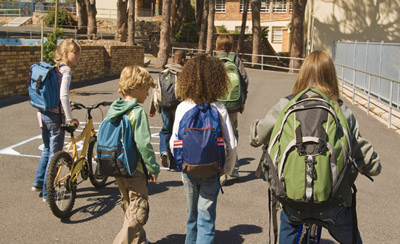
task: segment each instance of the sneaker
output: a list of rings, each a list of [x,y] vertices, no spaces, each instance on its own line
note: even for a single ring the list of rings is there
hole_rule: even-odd
[[[220,176],[220,182],[221,186],[224,186],[227,180],[227,175],[223,174],[225,175]]]
[[[168,171],[173,172],[178,172],[178,169],[176,168],[169,168]]]
[[[235,174],[230,175],[231,178],[239,178],[239,173],[237,172],[233,173]]]
[[[161,163],[163,167],[169,168],[169,163],[168,154],[166,153],[162,153],[161,156]]]
[[[41,192],[42,190],[42,188],[39,188],[35,186],[32,186],[31,191],[37,192]]]
[[[47,202],[47,198],[42,198],[42,201],[46,203]]]

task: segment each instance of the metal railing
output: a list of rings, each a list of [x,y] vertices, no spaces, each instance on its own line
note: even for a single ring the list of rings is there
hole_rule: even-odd
[[[13,32],[14,33],[19,33],[19,36],[28,36],[29,34],[29,39],[41,38],[40,37],[41,33],[40,29],[31,25],[24,31],[26,32],[21,32],[20,27],[10,26],[9,27],[7,23],[2,26],[5,27],[6,38],[10,38]],[[72,38],[77,39],[87,38],[87,34],[85,33],[82,34],[78,33],[78,27],[76,26],[68,26],[58,25],[59,28],[63,28],[64,30],[64,36],[67,36]],[[116,33],[107,31],[109,29],[107,28],[99,25],[95,28],[97,28],[97,33],[95,36],[99,39],[103,39],[105,38],[109,39],[114,37]],[[50,26],[44,28],[44,34],[52,33],[53,32],[53,28],[54,27]],[[88,26],[83,26],[86,27]]]
[[[367,115],[370,111],[371,98],[376,99],[388,106],[388,128],[391,128],[392,109],[400,110],[400,81],[379,75],[373,74],[359,69],[344,65],[340,64],[335,64],[337,67],[338,79],[341,80],[341,92],[343,95],[343,90],[344,82],[352,86],[352,102],[354,105],[356,93],[356,90],[363,93],[367,96]],[[373,83],[372,85],[371,79],[374,77],[383,81],[387,81],[389,86],[389,93],[385,96],[378,92],[373,92],[372,89]],[[356,74],[357,72],[365,74],[367,77],[368,82],[367,87],[362,86],[355,84],[357,83]],[[349,80],[345,78],[345,73],[348,69],[353,72],[353,79]],[[397,90],[396,94],[393,92]]]
[[[10,17],[21,16],[21,9],[0,9],[0,16],[3,17]],[[10,12],[12,13],[9,13]]]
[[[298,71],[300,69],[296,68],[293,68],[293,63],[295,60],[304,61],[304,59],[302,58],[287,57],[283,56],[278,56],[258,54],[259,55],[244,53],[238,53],[238,54],[243,60],[242,59],[243,64],[251,65],[253,68],[253,66],[260,67],[261,70],[264,70],[266,66],[267,67],[275,69],[280,69],[289,71],[290,73],[294,73],[294,71]],[[171,57],[172,57],[174,52],[179,49],[181,50],[185,50],[188,52],[189,56],[191,56],[197,52],[204,52],[206,51],[202,49],[186,48],[176,47],[172,47],[172,53]],[[254,63],[250,61],[245,61],[245,56],[250,56],[251,61],[251,57],[255,56],[259,57],[260,62]],[[215,56],[217,51],[213,50],[213,56]],[[283,64],[280,66],[272,63],[278,63]]]

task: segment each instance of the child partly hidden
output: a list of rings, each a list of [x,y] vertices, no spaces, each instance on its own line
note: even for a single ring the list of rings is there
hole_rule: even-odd
[[[178,133],[182,119],[187,112],[189,115],[191,110],[196,107],[204,107],[212,110],[216,108],[218,112],[223,141],[225,145],[226,157],[225,163],[219,175],[223,173],[230,175],[233,172],[236,159],[236,152],[237,142],[230,122],[228,113],[223,103],[217,102],[217,98],[222,97],[228,90],[228,79],[224,65],[220,59],[200,54],[186,63],[178,78],[176,86],[177,93],[182,101],[178,106],[176,110],[175,119],[170,143],[171,151],[174,149],[174,141],[179,141]],[[217,198],[220,188],[218,173],[212,177],[195,177],[191,176],[186,173],[182,173],[185,194],[187,199],[187,208],[188,216],[187,225],[186,244],[198,243],[210,244],[214,242]],[[185,141],[183,141],[183,147],[185,147]],[[173,155],[176,159],[177,155]]]
[[[118,93],[124,97],[113,102],[107,114],[107,119],[111,120],[117,120],[123,114],[127,115],[131,123],[133,133],[132,137],[136,144],[138,150],[144,163],[138,162],[136,170],[132,176],[127,178],[121,177],[116,177],[117,184],[121,193],[122,207],[124,214],[124,220],[122,228],[114,240],[113,244],[126,243],[146,243],[146,235],[143,227],[147,222],[149,210],[148,199],[148,187],[146,175],[146,170],[150,181],[156,182],[160,169],[155,159],[155,154],[152,146],[150,142],[151,136],[147,114],[143,108],[139,103],[143,103],[147,97],[149,88],[155,86],[151,77],[147,70],[138,66],[127,66],[122,70],[119,83]],[[142,169],[144,164],[146,169]]]

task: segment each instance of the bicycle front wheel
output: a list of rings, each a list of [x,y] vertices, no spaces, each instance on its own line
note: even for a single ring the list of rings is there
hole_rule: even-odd
[[[48,169],[46,185],[48,203],[53,213],[56,217],[62,218],[66,218],[70,215],[75,201],[76,191],[76,186],[70,182],[71,178],[70,176],[70,172],[73,161],[70,155],[66,152],[60,151],[53,156]]]
[[[97,188],[103,188],[105,185],[108,178],[108,177],[101,174],[99,168],[99,166],[97,158],[97,136],[96,138],[95,136],[91,138],[88,149],[87,156],[88,161],[90,170],[89,168],[90,173],[89,174],[91,183]]]

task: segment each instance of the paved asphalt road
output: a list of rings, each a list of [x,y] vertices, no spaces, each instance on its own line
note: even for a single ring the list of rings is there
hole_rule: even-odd
[[[39,159],[41,141],[35,111],[28,103],[27,97],[0,99],[0,116],[2,120],[0,130],[0,217],[0,243],[111,243],[122,225],[123,217],[120,209],[119,194],[115,180],[109,179],[107,187],[98,191],[90,185],[89,181],[85,181],[78,186],[77,198],[70,219],[61,220],[53,216],[47,203],[42,202],[37,193],[30,191]],[[267,184],[253,175],[261,152],[261,148],[252,148],[248,143],[249,124],[256,119],[264,117],[269,108],[283,96],[289,94],[296,75],[268,71],[248,70],[251,84],[245,112],[239,116],[239,137],[240,179],[228,181],[224,189],[225,193],[218,198],[216,229],[216,243],[232,244],[247,243],[255,244],[268,242]],[[400,136],[389,129],[383,124],[369,117],[361,110],[350,105],[358,119],[363,136],[370,139],[381,156],[383,167],[383,173],[372,184],[364,177],[359,177],[357,183],[359,191],[357,202],[359,225],[364,243],[399,243],[398,226],[400,220],[398,204],[400,200],[399,188],[400,184],[400,172],[397,164],[400,160]],[[174,173],[162,170],[158,183],[149,183],[150,207],[150,219],[145,227],[149,242],[160,244],[184,243],[186,218],[185,201],[180,173]],[[102,101],[111,101],[117,98],[117,84],[119,80],[115,79],[73,88],[70,99],[86,104],[92,104]],[[158,134],[161,124],[161,119],[158,115],[150,120],[152,128],[154,148],[158,152]],[[324,243],[335,243],[325,229],[322,236]],[[81,122],[85,121],[84,112],[74,110],[74,114]],[[95,123],[101,122],[101,112],[94,112]],[[144,105],[147,109],[148,100]]]

